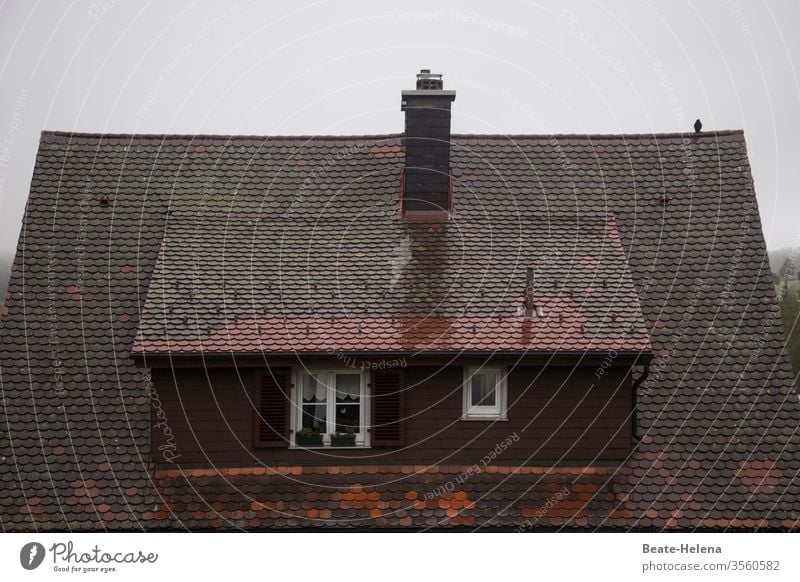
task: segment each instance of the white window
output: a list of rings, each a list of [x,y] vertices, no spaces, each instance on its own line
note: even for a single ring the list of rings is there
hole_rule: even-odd
[[[365,389],[366,385],[365,374],[359,370],[302,370],[297,372],[292,420],[292,445],[307,448],[330,447],[359,447],[369,446],[369,435],[365,428],[368,422]]]
[[[463,420],[489,420],[506,419],[506,378],[503,368],[471,368],[467,367],[464,374],[463,397]]]

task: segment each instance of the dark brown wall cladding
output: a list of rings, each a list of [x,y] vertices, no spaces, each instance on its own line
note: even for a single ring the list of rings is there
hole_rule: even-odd
[[[595,377],[596,366],[586,368],[517,366],[508,377],[508,421],[461,421],[463,367],[410,366],[404,370],[406,390],[404,396],[404,447],[375,447],[368,449],[309,451],[254,447],[254,375],[252,369],[153,369],[153,379],[159,398],[153,409],[152,451],[156,462],[234,464],[253,463],[330,464],[346,459],[357,459],[361,462],[436,463],[477,463],[508,438],[512,441],[493,457],[493,463],[554,463],[583,464],[624,458],[631,448],[631,381],[627,366],[608,367],[600,378]]]

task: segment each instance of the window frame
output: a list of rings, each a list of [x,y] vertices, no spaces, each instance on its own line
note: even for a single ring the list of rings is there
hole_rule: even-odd
[[[291,400],[292,410],[290,416],[290,448],[299,449],[338,449],[371,448],[371,435],[369,430],[370,414],[370,403],[368,391],[369,385],[366,371],[347,367],[336,367],[332,368],[312,368],[292,369],[293,378]],[[297,434],[302,426],[303,412],[303,406],[302,395],[304,376],[311,375],[324,375],[328,375],[326,382],[327,386],[326,401],[326,422],[328,430],[323,435],[323,443],[321,447],[309,447],[298,445],[296,439]],[[334,377],[338,374],[358,375],[360,379],[359,386],[359,431],[356,435],[354,446],[348,446],[340,447],[331,445],[331,437],[335,434],[336,420],[336,381]]]
[[[488,421],[507,420],[507,368],[495,366],[465,366],[462,387],[462,420],[477,421]],[[495,405],[489,406],[471,406],[472,377],[476,374],[495,374]]]

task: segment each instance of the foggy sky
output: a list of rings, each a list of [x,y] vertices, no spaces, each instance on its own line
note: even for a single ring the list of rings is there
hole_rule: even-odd
[[[795,65],[800,58],[800,3],[735,0],[646,2],[367,2],[138,2],[102,0],[74,2],[7,0],[0,4],[0,287],[4,288],[17,239],[41,130],[101,132],[262,134],[365,134],[401,132],[400,89],[413,88],[414,75],[421,67],[445,74],[445,88],[459,92],[453,111],[454,133],[640,133],[689,131],[698,116],[706,129],[745,129],[765,235],[771,249],[798,244],[800,209],[800,83]]]

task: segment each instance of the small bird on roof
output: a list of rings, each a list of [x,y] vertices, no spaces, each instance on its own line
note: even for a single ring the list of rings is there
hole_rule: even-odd
[[[700,133],[702,128],[702,123],[700,119],[697,119],[694,124],[694,129],[695,133]]]

